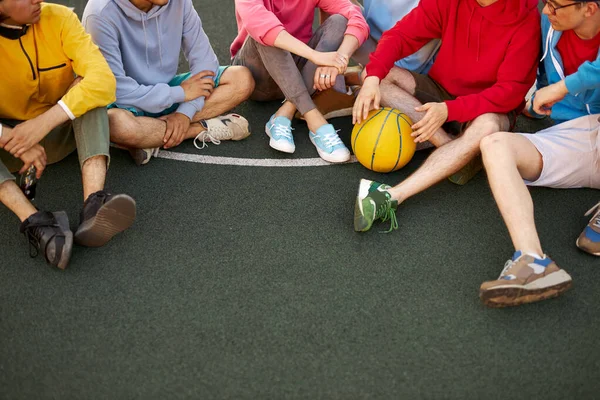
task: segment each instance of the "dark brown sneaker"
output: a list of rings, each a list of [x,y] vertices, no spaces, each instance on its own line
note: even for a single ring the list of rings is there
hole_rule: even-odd
[[[134,222],[136,215],[136,203],[130,196],[122,194],[113,195],[104,191],[99,191],[89,196],[84,205],[81,215],[81,220],[80,225],[75,234],[75,241],[77,244],[89,247],[99,247],[104,245],[117,234],[129,228]]]
[[[47,212],[39,211],[23,221],[20,227],[20,232],[26,236],[30,244],[30,256],[35,257],[41,252],[44,256],[47,262],[52,265],[64,270],[67,266],[71,255],[73,240],[73,234],[70,229],[67,214],[64,212]]]
[[[483,164],[482,160],[481,155],[478,155],[470,161],[460,170],[448,178],[452,183],[459,185],[464,185],[470,181],[477,173],[483,169]]]
[[[480,286],[480,297],[485,304],[490,307],[504,307],[539,301],[558,296],[570,288],[572,284],[572,280],[569,274],[558,267],[556,263],[546,256],[542,259],[538,259],[532,256],[517,251],[511,260],[507,261],[502,272],[497,280],[485,282]]]
[[[324,91],[316,92],[312,98],[317,108],[323,115],[326,120],[333,118],[348,116],[351,116],[355,100],[355,96],[356,90],[351,89],[346,93],[341,93],[333,88]],[[297,119],[304,119],[302,115],[297,112],[294,117]]]
[[[583,251],[596,256],[600,256],[600,203],[598,203],[588,211],[585,215],[588,216],[593,214],[588,224],[577,240],[576,243],[577,247]]]

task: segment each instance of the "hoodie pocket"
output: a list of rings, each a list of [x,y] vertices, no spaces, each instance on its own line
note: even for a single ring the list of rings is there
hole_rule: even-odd
[[[52,63],[46,67],[39,67],[37,71],[40,82],[39,96],[42,101],[50,103],[56,103],[64,96],[68,87],[73,81],[75,77],[73,72],[70,66],[70,62],[62,62]]]

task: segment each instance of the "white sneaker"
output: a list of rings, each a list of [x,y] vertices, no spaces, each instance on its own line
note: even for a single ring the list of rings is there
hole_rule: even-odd
[[[249,124],[245,118],[237,114],[230,114],[200,121],[206,130],[197,135],[194,141],[194,146],[199,149],[202,149],[208,146],[207,142],[219,145],[222,140],[231,140],[238,141],[244,139],[250,135]],[[196,142],[202,140],[202,145],[197,144]]]
[[[276,117],[273,114],[265,127],[265,132],[270,138],[269,146],[277,150],[286,153],[295,153],[295,145],[292,133],[291,122],[288,118],[282,116]]]

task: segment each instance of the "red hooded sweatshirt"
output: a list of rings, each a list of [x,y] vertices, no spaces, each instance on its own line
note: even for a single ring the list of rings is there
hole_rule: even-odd
[[[433,38],[442,38],[442,46],[428,75],[444,87],[449,93],[458,98],[446,102],[448,109],[448,121],[466,122],[486,113],[507,113],[523,106],[524,97],[535,81],[541,41],[540,15],[537,8],[538,0],[500,0],[484,8],[475,0],[422,0],[415,9],[383,35],[367,66],[367,75],[385,78],[396,61],[414,53]]]

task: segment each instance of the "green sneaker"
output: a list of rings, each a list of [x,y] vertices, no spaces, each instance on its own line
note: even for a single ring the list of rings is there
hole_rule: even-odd
[[[354,229],[358,232],[366,232],[371,228],[374,221],[380,218],[382,222],[390,220],[391,224],[390,228],[387,232],[397,229],[398,225],[395,213],[398,205],[397,201],[392,199],[391,195],[388,191],[391,187],[387,185],[372,181],[362,179],[360,183],[358,195],[356,199],[354,215]]]
[[[482,160],[481,155],[478,155],[470,161],[460,170],[448,178],[450,182],[459,185],[464,185],[470,181],[477,173],[483,169],[483,164]]]

